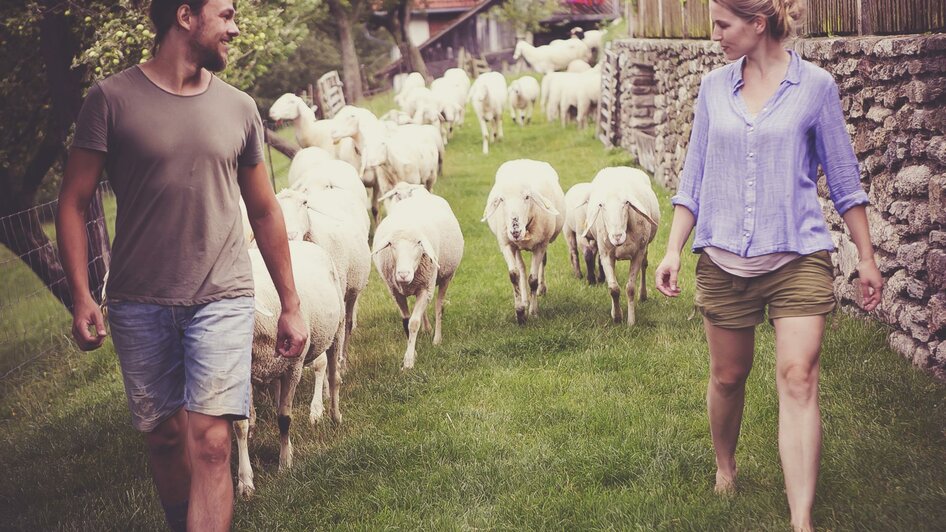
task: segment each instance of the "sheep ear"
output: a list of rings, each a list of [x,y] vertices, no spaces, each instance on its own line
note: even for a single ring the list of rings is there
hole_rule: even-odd
[[[631,207],[640,214],[651,224],[657,229],[658,225],[649,214],[645,213],[643,209],[637,203],[633,198],[627,202]]]
[[[587,238],[588,233],[590,232],[600,212],[601,208],[600,206],[595,209],[594,213],[591,218],[587,223],[587,227],[582,234],[582,238]]]
[[[379,241],[381,242],[376,241],[374,245],[378,246],[376,250],[372,252],[372,255],[375,255],[379,253],[385,249],[391,246],[393,244],[389,241]]]
[[[553,207],[550,201],[541,194],[537,192],[533,192],[532,197],[535,202],[544,210],[554,216],[558,216],[560,214],[557,209]]]
[[[380,202],[381,201],[384,201],[389,199],[395,195],[397,191],[393,188],[378,198]]]
[[[421,238],[419,242],[423,250],[425,255],[427,255],[433,263],[435,267],[440,268],[437,256],[433,249],[432,245],[427,238]]]
[[[498,198],[489,204],[488,204],[484,212],[483,218],[479,221],[486,222],[488,218],[492,216],[495,212],[502,200],[501,198]]]

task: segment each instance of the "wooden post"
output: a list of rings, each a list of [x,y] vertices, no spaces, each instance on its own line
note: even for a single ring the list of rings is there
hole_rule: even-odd
[[[871,22],[870,5],[871,0],[857,0],[857,31],[860,36],[871,34],[873,30]]]
[[[97,302],[101,303],[102,287],[105,275],[109,268],[111,255],[110,242],[104,214],[104,210],[102,202],[102,185],[98,185],[86,213],[88,233],[89,284],[93,297]]]

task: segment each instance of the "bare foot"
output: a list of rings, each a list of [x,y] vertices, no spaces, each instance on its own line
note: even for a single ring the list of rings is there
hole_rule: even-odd
[[[717,495],[728,496],[734,495],[736,491],[736,477],[738,473],[738,469],[731,474],[724,474],[721,470],[717,469],[716,476],[716,481],[714,491]]]
[[[792,523],[792,528],[793,532],[814,532],[815,529],[809,520],[807,523],[800,525]]]

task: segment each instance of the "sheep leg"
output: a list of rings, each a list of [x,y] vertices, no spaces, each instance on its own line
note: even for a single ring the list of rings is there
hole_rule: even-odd
[[[508,245],[502,245],[501,250],[504,258],[507,264],[509,278],[513,287],[514,305],[518,325],[523,325],[526,320],[526,288],[525,265],[521,257],[521,253],[518,249],[514,250]]]
[[[577,120],[579,127],[582,131],[586,126],[586,118],[588,113],[589,107],[589,102],[585,101],[582,97],[577,104]]]
[[[341,423],[342,417],[340,410],[340,389],[341,379],[338,369],[339,351],[344,342],[344,327],[340,322],[338,331],[332,345],[326,350],[330,401],[332,418],[334,422]]]
[[[404,370],[413,369],[416,358],[416,342],[423,315],[425,314],[433,287],[429,286],[418,291],[413,311],[409,320],[408,327],[409,331],[408,344],[405,353],[402,368]]]
[[[586,267],[589,285],[594,285],[601,280],[603,276],[596,275],[597,268],[598,264],[596,250],[596,246],[589,244],[583,245],[583,256]]]
[[[314,373],[314,377],[313,396],[310,404],[309,423],[314,428],[318,421],[322,418],[324,411],[325,381],[327,365],[327,355],[322,352],[313,362],[312,366]]]
[[[406,296],[392,291],[392,294],[397,304],[401,314],[403,328],[404,328],[405,335],[409,337],[409,333],[408,324],[410,313]]]
[[[639,253],[630,260],[629,277],[626,286],[626,291],[628,300],[627,307],[627,325],[632,326],[636,323],[635,300],[635,290],[638,272],[641,272],[643,257],[643,253]]]
[[[643,261],[640,270],[641,280],[640,284],[640,288],[639,301],[644,301],[647,299],[646,278],[646,272],[648,265],[647,248],[645,247],[643,251]]]
[[[376,176],[375,180],[371,188],[371,205],[372,221],[376,227],[379,222],[379,205],[380,189],[380,185]]]
[[[253,472],[249,457],[248,452],[249,420],[245,419],[233,422],[237,445],[238,455],[238,484],[237,489],[238,495],[245,500],[249,500],[255,491],[255,487],[253,481]]]
[[[445,278],[438,284],[436,304],[435,305],[435,329],[433,341],[434,346],[442,343],[442,330],[443,308],[443,304],[445,297],[445,293],[452,278]]]
[[[428,316],[425,311],[422,316],[422,320],[423,328],[425,332],[429,332],[432,330],[432,326],[429,320]]]
[[[487,123],[485,118],[480,117],[479,121],[480,125],[483,142],[482,151],[484,155],[488,155],[489,149],[489,141],[490,133],[488,129]]]
[[[548,254],[547,247],[544,247],[542,254],[542,258],[538,276],[539,283],[537,291],[537,295],[542,296],[547,292],[546,278],[545,274],[545,270],[547,263],[548,258]]]
[[[351,333],[353,329],[353,317],[357,303],[357,296],[355,296],[345,301],[345,314],[344,319],[345,337],[340,354],[340,369],[343,371],[347,370],[348,362],[348,355]]]
[[[284,374],[281,378],[282,383],[280,395],[278,399],[278,414],[277,419],[280,435],[279,471],[284,471],[292,468],[293,456],[293,449],[290,438],[289,430],[291,423],[292,404],[296,389],[301,378],[302,364],[297,364],[288,374]]]
[[[256,423],[256,411],[253,399],[254,392],[254,388],[255,387],[251,386],[250,410],[249,414],[248,423],[247,437],[252,438]]]
[[[500,112],[495,118],[497,137],[498,140],[502,140],[504,137],[503,126],[502,115]]]
[[[538,315],[538,299],[537,294],[540,283],[540,278],[542,267],[542,262],[545,255],[545,248],[537,248],[533,250],[529,280],[529,314],[533,316]]]
[[[580,266],[580,262],[578,256],[578,249],[576,233],[568,229],[563,230],[569,253],[569,257],[573,268],[573,272],[576,278],[581,279],[583,276]]]
[[[615,265],[615,258],[613,253],[607,254],[601,249],[599,244],[599,253],[604,271],[604,276],[608,285],[611,297],[611,315],[614,323],[621,323],[623,318],[619,300],[620,296],[620,288],[617,282],[614,269]]]

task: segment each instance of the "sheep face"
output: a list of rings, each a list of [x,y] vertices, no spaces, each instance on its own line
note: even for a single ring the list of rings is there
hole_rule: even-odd
[[[388,202],[389,207],[394,205],[408,198],[418,195],[425,194],[430,195],[429,191],[422,185],[403,182],[399,182],[396,186],[379,198],[380,200]]]
[[[588,219],[588,230],[600,219],[607,234],[608,241],[615,247],[625,244],[628,239],[628,230],[631,225],[631,219],[635,214],[641,216],[653,224],[649,216],[640,211],[629,196],[618,194],[613,194],[603,198],[593,198],[589,204]]]
[[[494,215],[501,215],[504,219],[504,226],[507,238],[513,242],[524,242],[530,239],[530,230],[535,213],[535,208],[545,211],[555,216],[559,215],[557,211],[552,205],[550,201],[541,194],[529,188],[525,188],[518,191],[495,197],[487,209],[484,220]]]
[[[383,243],[375,253],[391,253],[393,257],[394,267],[392,274],[394,282],[400,287],[405,288],[413,283],[415,276],[424,256],[428,257],[434,265],[438,267],[436,255],[429,240],[424,237],[414,237],[407,235],[402,235],[401,237],[393,239],[387,243]]]
[[[296,120],[299,116],[299,106],[304,104],[301,98],[291,93],[285,93],[276,100],[270,108],[269,113],[270,120]]]
[[[305,194],[295,190],[288,189],[280,192],[277,196],[283,215],[287,233],[288,240],[292,241],[299,240],[304,240],[310,231],[310,226],[308,214],[307,199]]]

